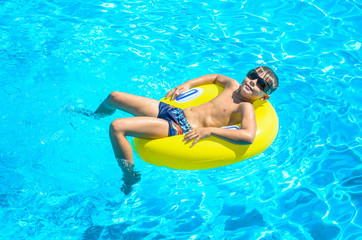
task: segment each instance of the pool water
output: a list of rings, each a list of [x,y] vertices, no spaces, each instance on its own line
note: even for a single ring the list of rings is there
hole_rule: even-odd
[[[356,0],[323,1],[319,0],[224,1],[114,1],[46,0],[42,1],[4,0],[0,2],[0,132],[0,239],[313,239],[317,240],[344,239],[349,240],[362,239],[362,136],[361,132],[362,124],[361,3]],[[128,196],[121,192],[122,173],[114,157],[108,136],[109,125],[114,119],[131,116],[120,111],[110,117],[98,120],[67,111],[73,107],[94,110],[109,93],[116,90],[159,99],[170,89],[190,79],[213,73],[223,74],[242,82],[247,71],[261,64],[274,68],[280,79],[280,87],[269,99],[279,116],[280,129],[276,139],[269,149],[256,157],[225,167],[199,171],[185,171],[153,166],[135,157],[136,170],[143,176]]]

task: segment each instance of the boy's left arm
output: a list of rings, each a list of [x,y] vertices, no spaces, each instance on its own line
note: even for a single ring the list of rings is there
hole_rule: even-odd
[[[215,136],[217,137],[236,144],[252,144],[255,138],[256,130],[256,122],[254,109],[252,104],[244,104],[241,108],[241,129],[237,130],[230,129],[226,129],[214,127],[208,127],[195,129],[185,134],[184,140],[186,140],[186,143],[194,139],[195,139],[191,145],[192,147],[196,143],[201,139],[211,136]]]

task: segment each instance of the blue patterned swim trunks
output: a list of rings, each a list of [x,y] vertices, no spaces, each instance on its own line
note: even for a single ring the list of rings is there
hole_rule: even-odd
[[[184,134],[190,131],[191,131],[191,127],[186,118],[182,109],[178,108],[162,102],[160,102],[159,107],[159,112],[157,117],[166,120],[169,124],[169,136]]]

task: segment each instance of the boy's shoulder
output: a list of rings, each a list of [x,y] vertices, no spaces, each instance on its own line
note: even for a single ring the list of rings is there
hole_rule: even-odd
[[[239,108],[240,112],[245,113],[251,112],[255,112],[254,108],[253,103],[247,101],[243,101],[239,103]]]

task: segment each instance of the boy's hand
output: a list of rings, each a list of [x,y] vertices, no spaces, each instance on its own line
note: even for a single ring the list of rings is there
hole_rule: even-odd
[[[166,99],[171,96],[171,101],[173,100],[181,94],[181,93],[186,91],[190,89],[190,85],[185,83],[171,90],[166,94],[164,98]]]
[[[191,145],[190,147],[192,147],[194,145],[201,139],[211,136],[211,128],[199,128],[197,129],[191,130],[190,132],[186,133],[184,138],[183,141],[187,140],[186,141],[185,143],[187,143],[193,139],[195,139]]]

